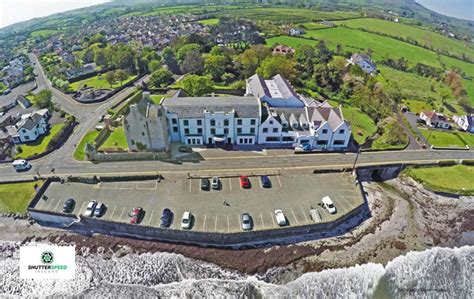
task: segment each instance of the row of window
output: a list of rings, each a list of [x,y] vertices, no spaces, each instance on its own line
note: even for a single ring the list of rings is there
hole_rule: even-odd
[[[189,124],[189,120],[186,119],[182,121],[184,126],[188,126]],[[211,118],[210,123],[211,126],[215,126],[216,124],[216,120],[212,119]],[[223,122],[224,122],[224,126],[229,126],[229,119],[224,119]],[[202,120],[200,119],[199,118],[196,122],[197,126],[201,126],[202,124]],[[237,125],[241,125],[243,124],[243,120],[241,119],[237,119]],[[251,119],[250,121],[250,125],[256,125],[256,121],[255,119]],[[172,124],[175,125],[177,124],[177,119],[175,118],[172,119]]]
[[[184,134],[188,135],[190,134],[190,130],[189,128],[185,128],[184,130]],[[211,127],[210,132],[213,135],[217,134],[216,133],[216,129]],[[197,134],[201,134],[203,133],[203,129],[201,128],[197,128]],[[251,134],[255,134],[255,128],[250,128],[249,133]],[[237,128],[237,134],[242,134],[242,128]],[[224,134],[229,134],[229,130],[228,128],[224,128]],[[178,131],[178,127],[173,127],[173,132],[177,133]]]

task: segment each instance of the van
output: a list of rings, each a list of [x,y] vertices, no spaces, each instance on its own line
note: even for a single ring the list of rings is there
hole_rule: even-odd
[[[22,171],[30,169],[32,167],[30,163],[27,161],[23,159],[19,159],[21,160],[14,160],[12,164],[14,168],[18,171]]]

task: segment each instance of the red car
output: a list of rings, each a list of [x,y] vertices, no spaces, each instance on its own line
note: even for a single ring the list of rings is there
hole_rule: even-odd
[[[129,215],[130,217],[130,223],[132,224],[136,224],[140,223],[143,217],[144,212],[143,208],[139,207],[136,208],[135,207]]]
[[[249,178],[246,176],[240,176],[240,183],[241,187],[245,189],[249,189],[251,186]]]

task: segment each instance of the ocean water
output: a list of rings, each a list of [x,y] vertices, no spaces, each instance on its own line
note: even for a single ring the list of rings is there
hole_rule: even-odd
[[[411,252],[404,256],[398,257],[384,266],[380,264],[365,264],[348,268],[329,270],[297,276],[284,283],[278,283],[278,269],[269,270],[265,276],[249,276],[222,269],[214,265],[189,259],[179,255],[167,253],[160,253],[137,255],[129,255],[120,258],[104,259],[100,256],[78,257],[75,281],[21,281],[18,277],[18,260],[13,257],[0,256],[0,297],[7,295],[27,296],[46,296],[50,295],[65,296],[79,295],[90,297],[168,297],[259,298],[427,298],[474,298],[474,245],[459,248],[435,248],[421,252]]]
[[[439,13],[445,15],[467,20],[474,20],[474,0],[416,0],[416,2],[429,9]]]

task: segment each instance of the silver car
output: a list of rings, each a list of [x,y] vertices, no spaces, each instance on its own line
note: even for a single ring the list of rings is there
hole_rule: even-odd
[[[250,216],[249,213],[243,213],[242,215],[241,213],[241,218],[242,228],[244,231],[253,229],[252,228],[252,221]]]
[[[97,201],[93,200],[91,201],[90,201],[86,208],[85,213],[84,211],[83,216],[90,217],[92,217],[97,204]]]
[[[212,176],[211,184],[211,188],[214,190],[218,190],[219,188],[219,186],[220,182],[219,177],[215,176],[213,178]]]

